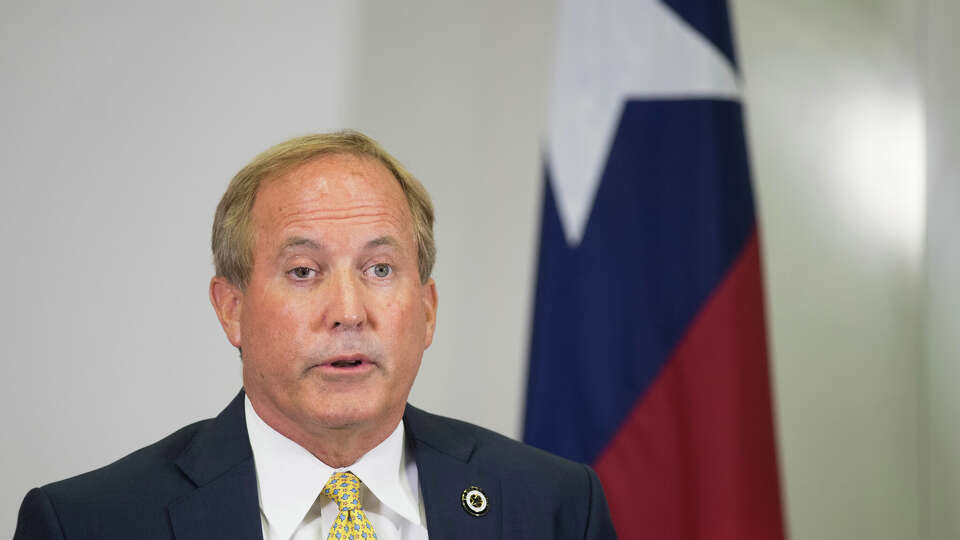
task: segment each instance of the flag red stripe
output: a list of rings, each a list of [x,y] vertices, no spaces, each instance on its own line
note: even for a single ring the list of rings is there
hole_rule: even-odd
[[[646,393],[638,401],[625,422],[595,463],[620,537],[674,540],[780,540],[784,538],[768,367],[761,271],[757,235],[754,231],[737,260],[693,321],[685,336]]]

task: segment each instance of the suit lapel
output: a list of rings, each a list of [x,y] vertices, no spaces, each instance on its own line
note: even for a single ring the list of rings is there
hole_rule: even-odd
[[[449,538],[487,540],[501,538],[501,486],[498,478],[481,470],[471,459],[476,442],[470,434],[462,431],[434,416],[407,405],[404,420],[409,443],[414,453],[419,473],[420,488],[426,512],[428,533],[433,538]],[[470,487],[478,487],[487,495],[488,509],[484,515],[478,517],[466,512],[461,503],[461,494]]]
[[[183,540],[196,539],[217,539],[262,540],[255,468],[246,428],[244,413],[244,394],[242,390],[225,410],[198,433],[191,444],[176,460],[177,466],[198,486],[195,491],[169,505],[168,510],[176,538]]]

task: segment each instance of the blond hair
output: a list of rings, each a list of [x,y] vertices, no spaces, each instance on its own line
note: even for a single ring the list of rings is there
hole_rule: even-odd
[[[310,135],[294,138],[273,146],[259,155],[234,176],[218,205],[213,223],[212,248],[216,273],[242,289],[248,284],[252,265],[251,213],[258,190],[264,181],[277,177],[302,164],[322,156],[344,154],[366,157],[378,160],[393,174],[405,195],[413,220],[418,260],[418,269],[421,282],[426,283],[430,276],[435,259],[435,246],[433,232],[434,212],[429,194],[421,183],[373,139],[357,131],[347,130],[336,132]]]

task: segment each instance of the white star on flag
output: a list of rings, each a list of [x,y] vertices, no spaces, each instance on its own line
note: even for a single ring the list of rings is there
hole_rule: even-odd
[[[548,153],[551,180],[567,242],[572,248],[580,244],[624,102],[631,99],[661,99],[708,98],[738,100],[740,94],[738,78],[728,59],[707,39],[659,1],[651,0],[565,0],[561,6],[556,65],[549,112]]]

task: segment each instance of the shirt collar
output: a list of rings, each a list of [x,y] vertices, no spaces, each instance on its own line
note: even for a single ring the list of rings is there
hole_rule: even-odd
[[[407,476],[403,421],[399,422],[390,436],[357,460],[353,465],[337,469],[329,467],[298,444],[282,435],[265,423],[253,409],[249,397],[245,397],[245,413],[248,435],[253,453],[257,479],[260,507],[271,527],[283,538],[289,538],[310,509],[331,474],[336,471],[349,470],[361,479],[371,494],[384,505],[415,525],[420,525],[419,497],[411,492],[411,483]]]
[[[407,461],[403,422],[401,421],[389,437],[361,457],[352,465],[339,470],[349,470],[361,479],[370,492],[384,505],[415,525],[421,525],[419,506],[419,495],[412,492],[412,485],[418,485],[408,479]]]

